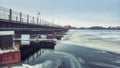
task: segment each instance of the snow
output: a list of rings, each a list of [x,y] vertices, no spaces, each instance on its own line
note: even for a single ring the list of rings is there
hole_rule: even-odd
[[[53,63],[52,62],[51,60],[49,60],[45,61],[45,62],[34,65],[24,64],[21,65],[23,66],[16,66],[10,68],[48,68],[49,65]]]
[[[22,35],[21,36],[21,44],[24,45],[30,45],[30,41],[26,41],[24,40],[29,40],[30,36],[30,35],[25,34],[27,35],[24,34]]]
[[[41,35],[41,39],[47,39],[47,35]]]
[[[14,35],[14,31],[0,31],[0,35]]]
[[[15,52],[16,50],[13,49],[3,50],[0,49],[0,54],[11,52]]]
[[[21,65],[23,66],[16,66],[11,68],[42,68],[42,64],[38,64],[33,66],[26,64]]]
[[[69,31],[66,36],[65,35],[61,42],[58,43],[62,43],[65,44],[76,45],[85,47],[92,48],[102,50],[108,51],[120,54],[120,31],[118,30],[112,30],[112,33],[111,30],[106,30],[108,31],[102,30],[72,30],[74,31]],[[105,53],[103,52],[102,52],[100,53]]]

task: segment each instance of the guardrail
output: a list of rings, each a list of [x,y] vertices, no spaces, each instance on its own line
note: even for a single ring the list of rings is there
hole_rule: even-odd
[[[54,24],[54,23],[46,21],[47,20],[41,20],[43,19],[36,18],[33,16],[28,15],[21,12],[13,11],[15,10],[5,8],[0,6],[0,19],[3,19],[11,21],[16,21],[20,23],[33,24],[42,25],[56,27],[62,27],[62,26]]]

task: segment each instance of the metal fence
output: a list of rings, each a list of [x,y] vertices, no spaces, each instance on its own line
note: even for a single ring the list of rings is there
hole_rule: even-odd
[[[47,21],[45,20],[40,19],[36,18],[33,16],[28,15],[20,12],[14,11],[15,10],[5,8],[0,6],[0,19],[5,19],[6,20],[20,22],[21,23],[34,24],[42,25],[49,26],[58,27],[62,27],[60,26],[55,24]]]

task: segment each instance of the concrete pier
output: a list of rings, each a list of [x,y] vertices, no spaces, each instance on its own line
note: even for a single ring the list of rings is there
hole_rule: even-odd
[[[20,59],[21,55],[19,49],[19,45],[17,44],[13,44],[13,39],[14,31],[0,31],[0,66],[3,65],[7,65],[17,63],[18,63],[22,60]],[[13,57],[14,57],[14,58],[13,59]]]
[[[12,31],[0,31],[0,49],[3,50],[7,49],[11,49],[13,45],[13,36],[14,32]]]

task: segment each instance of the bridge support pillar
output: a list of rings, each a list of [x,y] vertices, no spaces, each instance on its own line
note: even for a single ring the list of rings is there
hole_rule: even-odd
[[[20,57],[19,45],[15,45],[13,41],[13,37],[14,33],[13,31],[0,31],[0,66],[11,64],[16,63],[18,63],[22,60],[20,59],[21,55]],[[14,58],[13,59],[13,57],[14,57]]]
[[[6,31],[2,31],[4,32],[0,31],[0,48],[1,50],[12,49],[13,45],[13,37],[12,33],[10,34],[5,35],[3,34],[7,32]],[[9,32],[11,32],[10,30]]]

